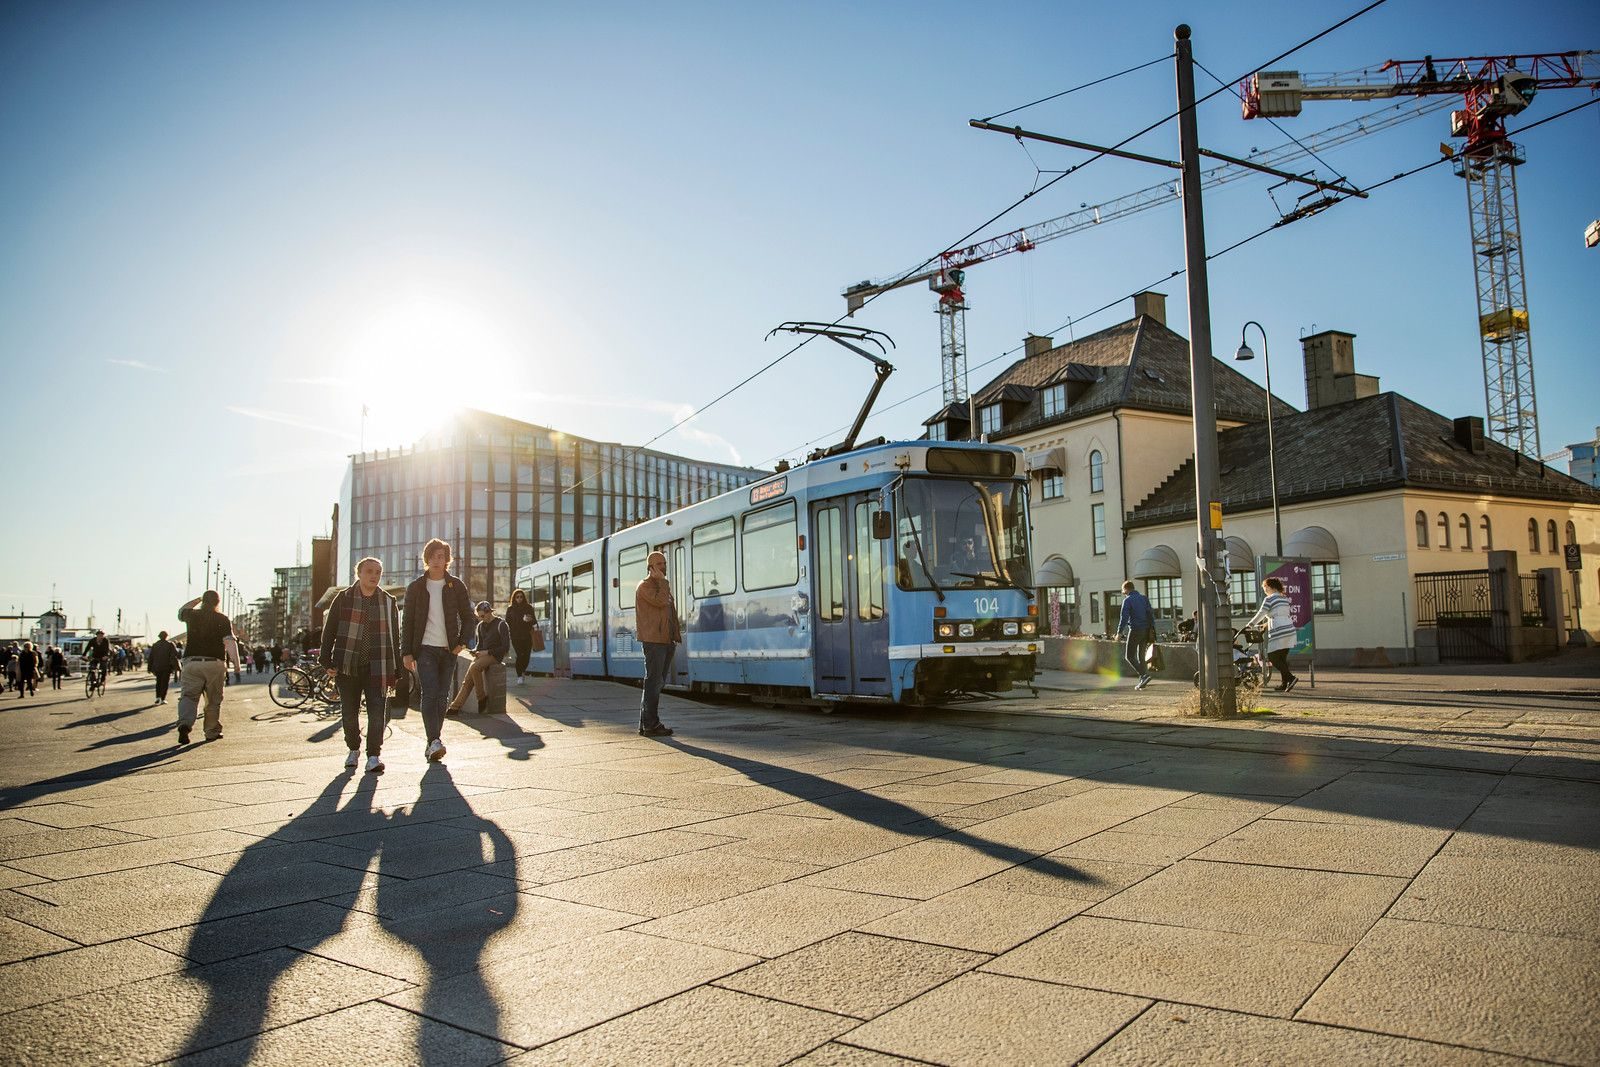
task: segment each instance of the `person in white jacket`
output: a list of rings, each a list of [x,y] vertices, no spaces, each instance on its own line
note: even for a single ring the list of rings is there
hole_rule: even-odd
[[[1288,656],[1297,639],[1297,629],[1293,621],[1291,601],[1284,595],[1282,581],[1275,577],[1268,577],[1261,584],[1266,595],[1254,616],[1244,625],[1250,629],[1264,621],[1268,622],[1267,644],[1267,657],[1279,674],[1281,681],[1275,690],[1281,692],[1289,691],[1298,683],[1298,677],[1289,669]]]

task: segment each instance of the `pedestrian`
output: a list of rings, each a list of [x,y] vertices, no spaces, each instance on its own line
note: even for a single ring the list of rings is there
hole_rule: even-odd
[[[31,641],[25,641],[16,656],[17,668],[17,681],[18,699],[23,699],[25,689],[28,696],[36,695],[36,684],[40,671],[40,655]]]
[[[326,624],[321,631],[320,664],[334,676],[339,690],[344,734],[348,752],[343,766],[353,771],[359,762],[362,736],[360,725],[361,703],[365,699],[367,715],[365,772],[380,775],[385,769],[380,755],[387,721],[387,695],[399,674],[398,641],[400,630],[395,598],[380,588],[382,562],[369,556],[356,565],[356,582],[336,595],[326,615]]]
[[[511,644],[516,654],[515,664],[517,685],[523,684],[534,642],[534,630],[537,624],[537,617],[528,600],[526,592],[520,588],[512,592],[505,616],[505,621],[509,629]]]
[[[494,615],[492,605],[488,600],[476,604],[477,625],[472,662],[460,687],[446,709],[446,715],[454,716],[460,713],[469,694],[476,691],[481,709],[488,697],[485,675],[487,671],[499,665],[510,648],[510,632],[506,621]]]
[[[661,722],[658,715],[659,697],[681,633],[671,587],[665,576],[666,560],[663,553],[654,550],[647,558],[647,576],[637,587],[635,595],[637,635],[644,649],[646,671],[642,696],[639,733],[644,736],[670,736],[674,732]]]
[[[449,543],[435,537],[425,544],[422,559],[425,571],[408,585],[404,600],[403,639],[404,666],[417,674],[421,692],[421,713],[427,738],[426,759],[438,761],[447,753],[441,736],[450,687],[454,677],[456,655],[464,649],[468,627],[473,623],[473,611],[468,590],[459,578],[447,572],[453,555]]]
[[[167,695],[171,676],[178,663],[178,655],[176,647],[168,639],[168,632],[163,630],[158,633],[158,640],[152,645],[146,658],[147,670],[155,677],[155,704],[162,705],[167,703]]]
[[[1123,597],[1117,632],[1126,637],[1125,660],[1140,678],[1135,688],[1141,690],[1147,686],[1151,680],[1147,663],[1147,654],[1155,639],[1154,626],[1154,614],[1148,599],[1137,591],[1133,581],[1125,580],[1122,586]]]
[[[256,673],[260,674],[266,672],[268,658],[266,650],[263,646],[257,645],[253,651],[254,668]]]
[[[1268,577],[1261,582],[1265,596],[1255,615],[1244,625],[1247,630],[1264,621],[1269,621],[1266,645],[1268,659],[1279,674],[1281,681],[1274,691],[1285,692],[1294,688],[1299,678],[1289,668],[1288,655],[1297,642],[1297,630],[1293,618],[1292,602],[1284,594],[1282,580],[1276,577]]]
[[[67,671],[65,653],[57,646],[51,646],[46,655],[47,671],[51,681],[53,689],[58,690],[62,688],[62,680]]]
[[[236,635],[229,633],[224,640],[224,684],[229,684],[228,677],[230,668],[232,675],[231,684],[238,684],[241,680],[240,670],[241,660],[239,645]]]
[[[207,741],[221,740],[223,733],[220,714],[225,682],[225,639],[232,635],[231,620],[219,610],[220,596],[215,590],[206,590],[201,597],[192,599],[179,609],[178,618],[186,624],[185,653],[182,663],[182,679],[177,728],[179,743],[188,745],[202,695],[205,699],[204,718],[204,736]]]
[[[271,647],[270,652],[270,657],[272,669],[276,672],[281,667],[283,656],[283,650],[282,645],[278,643],[274,643]]]

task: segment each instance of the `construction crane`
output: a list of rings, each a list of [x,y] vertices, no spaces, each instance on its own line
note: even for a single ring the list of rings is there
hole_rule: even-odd
[[[862,281],[843,290],[850,316],[875,295],[926,282],[937,297],[935,308],[940,317],[943,401],[946,405],[966,399],[965,274],[968,268],[1010,253],[1030,251],[1043,243],[1179,199],[1178,183],[1165,181],[1096,205],[1082,205],[1078,210],[957,249],[946,250],[932,262],[887,278]],[[1449,100],[1432,101],[1403,101],[1329,128],[1295,142],[1251,154],[1251,161],[1277,167],[1446,108]],[[1223,164],[1202,172],[1202,187],[1211,188],[1257,173],[1233,164]]]
[[[1527,157],[1508,137],[1504,121],[1522,112],[1541,89],[1585,87],[1600,89],[1600,51],[1573,52],[1388,61],[1375,70],[1333,75],[1317,75],[1288,71],[1259,71],[1240,85],[1245,119],[1298,116],[1304,102],[1318,100],[1370,100],[1396,97],[1457,96],[1465,105],[1451,112],[1451,136],[1465,139],[1459,151],[1441,145],[1466,185],[1478,305],[1478,329],[1484,373],[1487,423],[1492,438],[1537,461],[1540,451],[1526,285],[1523,267],[1515,170]]]

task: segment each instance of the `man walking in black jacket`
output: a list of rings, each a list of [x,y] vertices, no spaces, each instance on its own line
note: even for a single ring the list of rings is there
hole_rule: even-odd
[[[146,659],[147,670],[155,676],[155,704],[160,705],[167,703],[167,696],[170,678],[178,663],[178,656],[176,648],[168,639],[168,632],[164,630],[159,632],[158,639],[149,649]]]
[[[452,557],[450,544],[436,538],[427,542],[422,553],[425,571],[409,584],[405,594],[401,646],[404,666],[417,674],[421,695],[421,713],[427,737],[426,758],[432,762],[443,758],[446,752],[441,737],[445,710],[454,676],[456,655],[466,647],[467,632],[473,621],[473,611],[466,585],[447,571]]]
[[[446,710],[447,715],[459,714],[469,694],[476,690],[481,709],[487,698],[487,689],[484,677],[485,672],[499,666],[510,647],[509,628],[505,620],[495,616],[490,602],[482,601],[475,606],[478,620],[473,660],[460,688]]]

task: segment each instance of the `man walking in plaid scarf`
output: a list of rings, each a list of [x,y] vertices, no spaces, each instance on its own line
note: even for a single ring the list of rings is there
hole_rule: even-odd
[[[349,751],[344,766],[352,770],[358,765],[361,740],[359,716],[363,696],[367,707],[366,773],[381,774],[385,768],[380,756],[387,720],[387,695],[399,673],[397,605],[395,599],[378,587],[383,570],[381,561],[368,557],[356,564],[357,581],[336,596],[325,618],[320,660],[327,670],[335,673],[340,694],[345,740]]]

